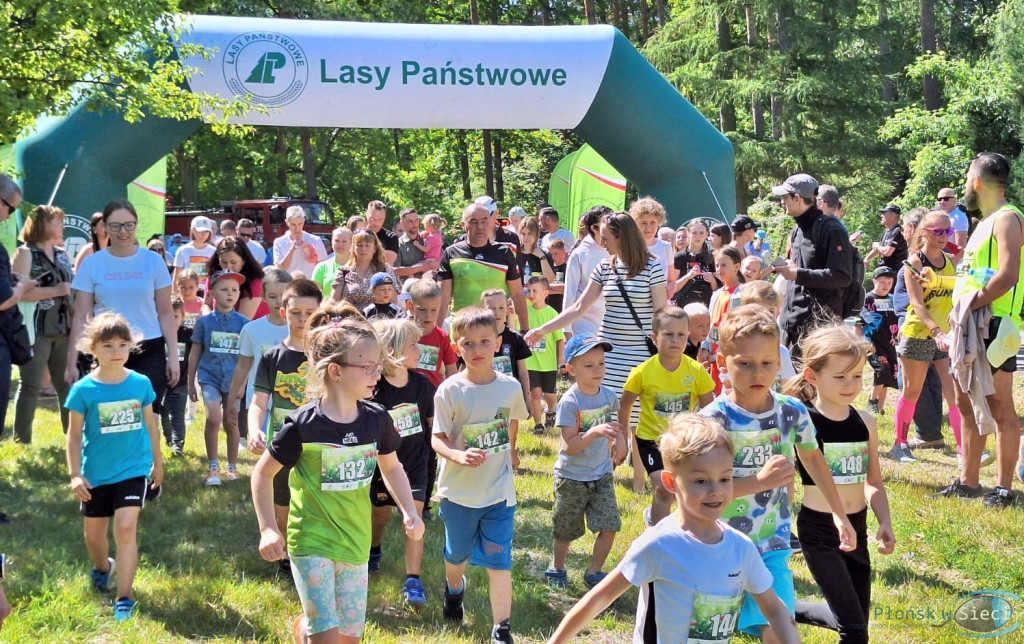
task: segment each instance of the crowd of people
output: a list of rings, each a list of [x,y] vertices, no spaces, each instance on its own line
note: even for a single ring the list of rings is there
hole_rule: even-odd
[[[47,374],[57,390],[73,497],[80,503],[93,586],[102,593],[115,584],[114,617],[132,618],[137,524],[146,499],[160,496],[164,453],[183,458],[192,405],[203,404],[207,486],[229,485],[245,476],[237,460],[242,447],[259,457],[250,477],[262,556],[292,577],[303,609],[292,626],[297,642],[355,642],[364,632],[368,575],[380,569],[387,522],[397,506],[405,532],[404,600],[415,606],[429,602],[422,573],[424,518],[436,513],[444,527],[443,617],[463,622],[467,564],[487,569],[494,642],[511,642],[513,541],[519,428],[559,438],[553,474],[552,558],[544,577],[554,587],[568,586],[567,553],[587,529],[597,535],[583,582],[589,590],[553,633],[552,643],[568,640],[631,585],[642,587],[633,641],[725,640],[742,631],[772,642],[798,642],[796,620],[828,626],[845,642],[867,642],[871,571],[867,529],[868,507],[877,519],[878,552],[892,553],[896,544],[879,457],[910,467],[915,449],[943,448],[941,401],[959,454],[957,477],[935,497],[983,497],[986,508],[1013,506],[1012,478],[1024,476],[1011,384],[1020,342],[1023,214],[1004,200],[1011,167],[1001,155],[983,152],[969,166],[961,207],[952,188],[939,190],[935,208],[881,207],[882,236],[862,259],[843,221],[840,193],[806,174],[793,175],[772,189],[794,224],[783,248],[772,248],[759,224],[747,216],[712,226],[697,218],[673,231],[661,203],[645,196],[620,213],[599,205],[580,215],[575,234],[547,203],[532,216],[517,206],[504,218],[494,198],[481,196],[461,212],[462,235],[445,244],[443,217],[407,208],[398,213],[395,232],[384,227],[387,205],[377,200],[332,233],[329,246],[303,230],[307,215],[298,205],[286,211],[288,230],[266,250],[254,237],[252,221],[192,220],[188,240],[138,244],[138,214],[128,201],[112,201],[92,219],[92,240],[72,262],[62,250],[63,211],[42,205],[28,213],[13,258],[0,248],[0,377],[9,379],[22,320],[34,352],[21,366],[13,427],[16,441],[31,443],[34,409]],[[645,530],[610,572],[605,566],[622,523],[615,496],[614,470],[628,460],[636,492],[650,495]],[[801,552],[826,602],[797,605],[788,560]],[[874,416],[885,411],[887,389],[897,389],[893,448],[883,451]],[[0,174],[0,220],[11,217],[22,200],[17,183]],[[854,409],[867,365],[875,376],[867,409]],[[980,468],[997,463],[994,489],[981,487]],[[802,482],[802,502],[794,518],[795,478]],[[9,609],[0,584],[0,623]],[[967,211],[981,213],[972,233]],[[111,519],[117,557],[109,556]],[[984,443],[995,433],[995,459]]]

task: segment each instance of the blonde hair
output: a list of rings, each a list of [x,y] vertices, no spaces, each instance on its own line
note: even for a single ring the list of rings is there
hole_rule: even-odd
[[[674,473],[681,467],[687,458],[704,455],[718,448],[725,449],[732,455],[734,449],[732,439],[719,421],[691,413],[674,414],[668,421],[668,427],[659,440],[659,447],[666,469]]]
[[[682,307],[671,305],[666,305],[654,312],[652,320],[652,333],[656,334],[660,332],[661,328],[670,320],[679,320],[689,325],[689,317]]]
[[[924,247],[924,230],[927,226],[930,220],[935,220],[941,218],[947,220],[947,227],[951,227],[951,220],[946,212],[939,210],[931,210],[922,215],[920,221],[917,225],[913,236],[910,241],[910,252],[913,253]]]
[[[488,289],[482,292],[480,298],[480,305],[483,306],[485,305],[488,298],[496,296],[501,296],[505,300],[507,300],[508,296],[506,292],[501,289],[493,288],[492,289]]]
[[[666,211],[663,205],[658,201],[651,197],[643,197],[633,202],[630,206],[628,213],[635,221],[641,216],[650,215],[657,217],[660,225],[664,225],[667,219]]]
[[[330,305],[317,309],[310,317],[307,323],[305,339],[305,351],[310,364],[307,386],[307,395],[312,399],[323,395],[329,365],[344,363],[348,354],[358,344],[365,341],[373,341],[379,348],[380,342],[373,328],[366,320],[359,311],[349,304],[345,303],[340,305]]]
[[[413,302],[416,303],[426,299],[441,298],[441,291],[440,287],[435,281],[423,278],[421,278],[410,287],[408,292]]]
[[[762,337],[770,339],[777,345],[780,338],[780,332],[774,316],[767,309],[762,306],[750,304],[740,306],[727,312],[718,327],[719,331],[719,353],[723,355],[730,355],[736,348],[736,343],[747,338]]]
[[[81,335],[77,341],[75,347],[79,352],[93,354],[95,345],[117,339],[129,341],[131,351],[135,352],[142,341],[142,334],[135,331],[124,317],[116,313],[106,312],[97,315],[88,321]]]
[[[444,229],[445,225],[445,221],[441,218],[439,214],[433,213],[426,215],[423,219],[424,226],[430,226],[440,231]]]
[[[377,319],[371,323],[382,346],[383,362],[384,366],[382,376],[392,376],[403,367],[405,357],[404,353],[406,345],[411,341],[418,341],[422,336],[419,326],[409,318],[401,319]]]
[[[478,306],[469,306],[458,311],[455,315],[450,326],[450,332],[452,340],[457,342],[463,333],[471,328],[480,327],[490,327],[497,335],[498,331],[498,323],[492,311],[488,309]]]
[[[851,367],[862,368],[864,361],[875,352],[871,342],[843,324],[828,324],[814,329],[800,341],[801,355],[800,367],[796,375],[785,382],[783,388],[784,393],[805,401],[812,401],[816,394],[814,386],[806,380],[803,370],[808,368],[815,372],[821,371],[834,356],[846,357],[853,360]]]
[[[374,233],[368,229],[363,229],[353,233],[352,244],[352,249],[346,267],[351,268],[356,267],[356,256],[355,247],[361,242],[371,240],[375,248],[370,264],[371,270],[375,272],[388,272],[385,251],[380,241]]]
[[[190,269],[182,269],[178,274],[177,278],[176,283],[180,285],[180,283],[187,280],[191,280],[195,282],[198,286],[201,281],[199,275],[194,270]]]
[[[768,309],[774,313],[779,310],[780,302],[779,294],[775,290],[772,285],[762,279],[757,281],[746,283],[740,287],[739,291],[740,301],[742,305],[759,305]]]
[[[49,234],[46,229],[51,220],[59,217],[62,221],[66,213],[60,208],[55,206],[43,205],[38,205],[28,215],[20,232],[19,240],[23,242],[36,244],[41,242],[48,241]]]

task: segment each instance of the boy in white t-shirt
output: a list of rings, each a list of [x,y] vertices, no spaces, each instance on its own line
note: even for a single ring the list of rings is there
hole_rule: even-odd
[[[745,591],[750,592],[781,642],[800,642],[794,618],[772,589],[772,578],[751,540],[719,519],[732,498],[733,445],[729,436],[719,422],[689,414],[678,414],[671,419],[669,427],[659,441],[664,463],[661,483],[675,495],[678,509],[638,537],[629,548],[619,565],[571,609],[550,639],[549,644],[566,643],[632,585],[641,587],[632,642],[730,641],[736,629]]]

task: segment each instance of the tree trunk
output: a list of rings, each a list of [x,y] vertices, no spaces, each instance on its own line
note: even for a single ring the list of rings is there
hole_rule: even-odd
[[[718,0],[719,10],[718,20],[716,25],[717,45],[720,54],[724,54],[731,49],[730,26],[727,19],[723,0]],[[722,101],[720,108],[720,128],[722,132],[731,132],[736,130],[736,115],[735,106],[731,100],[727,98]],[[731,75],[722,62],[718,64],[719,69],[717,75],[719,80],[728,80]]]
[[[542,26],[550,26],[552,21],[550,0],[539,0],[540,7],[539,10],[539,14]]]
[[[302,158],[302,164],[305,181],[305,197],[309,199],[319,199],[316,176],[315,165],[312,148],[310,128],[303,127],[299,129]]]
[[[492,148],[492,136],[490,130],[483,130],[482,134],[484,171],[485,175],[485,194],[494,197],[494,178]]]
[[[479,14],[478,9],[477,0],[470,0],[470,20],[471,24],[479,24]]]
[[[879,5],[878,22],[880,35],[879,40],[880,68],[882,76],[882,100],[885,102],[893,102],[895,99],[895,86],[892,78],[889,72],[889,58],[891,51],[887,33],[888,27],[888,19],[887,0],[879,0]]]
[[[466,141],[466,134],[465,130],[456,130],[456,136],[459,164],[460,176],[462,187],[463,198],[466,202],[473,198],[471,190],[470,173],[467,142]]]
[[[936,53],[935,8],[935,0],[920,0],[920,11],[921,45],[923,53]],[[923,90],[926,109],[931,111],[938,110],[940,106],[940,91],[937,79],[932,75],[925,75],[923,81]]]
[[[595,11],[594,0],[583,0],[585,15],[588,24],[593,25],[597,24],[597,21]]]
[[[754,134],[754,138],[759,140],[764,138],[765,130],[765,125],[763,104],[761,95],[754,94],[751,98],[751,109]],[[757,47],[759,41],[753,7],[749,4],[744,6],[746,27],[747,41],[748,47],[751,51]],[[752,54],[748,56],[749,73],[753,76],[753,60]]]
[[[500,204],[504,199],[503,162],[503,149],[501,137],[501,131],[495,131],[492,136],[495,191],[494,197]]]
[[[177,162],[181,187],[181,205],[198,203],[198,177],[195,171],[191,156],[185,151],[183,143],[174,149],[174,154]]]
[[[638,0],[639,8],[640,29],[639,40],[639,44],[643,45],[649,37],[651,33],[650,28],[650,14],[648,0]]]
[[[667,13],[665,4],[665,0],[655,0],[656,11],[657,13],[658,25],[664,27],[667,22]]]
[[[286,128],[278,126],[275,149],[275,153],[277,164],[277,173],[276,180],[277,184],[275,192],[279,195],[285,195],[289,194],[288,186],[287,167],[287,149]]]

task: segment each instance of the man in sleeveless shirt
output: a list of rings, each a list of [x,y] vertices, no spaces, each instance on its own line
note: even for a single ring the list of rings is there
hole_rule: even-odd
[[[1019,209],[1006,202],[1005,191],[1010,175],[1010,165],[1006,158],[997,153],[981,153],[972,161],[966,177],[965,203],[969,211],[979,210],[983,219],[969,240],[959,267],[953,297],[956,301],[973,291],[979,291],[971,306],[975,310],[991,304],[993,316],[986,347],[995,336],[1004,317],[1010,317],[1019,332],[1021,328],[1020,310],[1024,299],[1024,289],[1020,285],[1024,220]],[[996,424],[997,452],[997,486],[984,497],[984,506],[997,508],[1013,506],[1012,480],[1018,460],[1021,430],[1015,410],[1012,392],[1013,376],[1016,366],[1016,356],[1011,356],[1001,365],[992,365],[995,393],[986,399]],[[958,478],[942,492],[942,496],[977,497],[984,493],[978,478],[985,437],[979,434],[969,397],[956,385],[958,403],[963,419],[963,464]],[[983,269],[991,269],[994,273],[984,284],[975,277]]]

